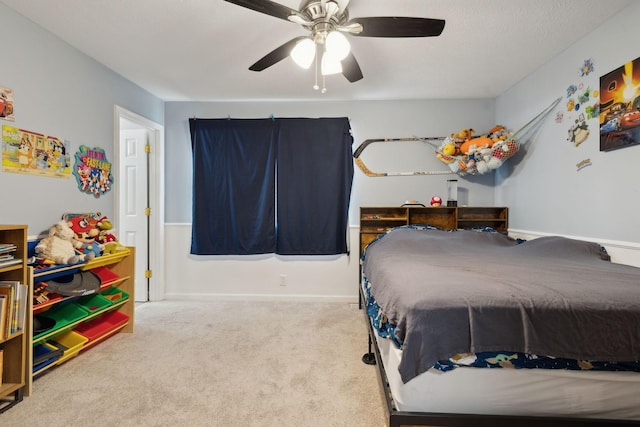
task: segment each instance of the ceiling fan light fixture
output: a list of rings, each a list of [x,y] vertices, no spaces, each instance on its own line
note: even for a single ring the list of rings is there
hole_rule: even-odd
[[[346,58],[350,51],[350,44],[345,35],[338,31],[332,31],[327,35],[325,44],[326,48],[326,51],[340,60]]]
[[[305,38],[296,44],[292,50],[290,55],[294,62],[299,66],[305,69],[309,69],[314,60],[316,52],[316,44],[309,38]]]
[[[341,60],[337,57],[329,52],[325,52],[322,57],[321,62],[321,74],[324,76],[342,73],[342,67]]]

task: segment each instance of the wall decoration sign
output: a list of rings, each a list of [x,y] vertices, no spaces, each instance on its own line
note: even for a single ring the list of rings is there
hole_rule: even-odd
[[[626,63],[622,66],[600,77],[600,151],[608,151],[640,144],[640,57]]]
[[[591,166],[592,164],[590,158],[587,158],[581,161],[576,164],[577,170],[578,171],[582,170],[583,169],[588,166]]]
[[[5,120],[14,121],[14,103],[13,90],[9,88],[0,86],[0,118]]]
[[[113,182],[112,165],[107,158],[104,149],[98,147],[90,148],[84,145],[81,145],[75,155],[75,163],[73,172],[78,184],[78,188],[82,192],[93,195],[97,198],[111,190]]]
[[[42,176],[64,178],[70,178],[69,141],[64,141],[59,138],[21,129],[12,126],[2,125],[2,165],[3,171]]]
[[[590,58],[584,60],[582,65],[579,70],[579,80],[566,87],[566,100],[564,106],[564,112],[560,111],[556,113],[556,123],[565,123],[569,124],[567,139],[574,147],[577,147],[587,140],[591,132],[588,121],[597,117],[600,105],[598,101],[599,92],[595,84],[597,82],[591,82],[591,74],[595,69],[593,60]]]

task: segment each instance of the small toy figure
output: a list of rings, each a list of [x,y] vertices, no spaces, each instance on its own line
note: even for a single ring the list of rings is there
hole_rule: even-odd
[[[434,196],[431,198],[430,205],[433,207],[440,207],[442,203],[442,199],[438,196]]]

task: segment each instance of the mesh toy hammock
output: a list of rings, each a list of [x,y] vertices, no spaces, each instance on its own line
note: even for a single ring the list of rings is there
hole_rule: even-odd
[[[367,176],[404,176],[427,175],[457,174],[461,176],[483,174],[493,171],[502,165],[504,161],[513,156],[524,142],[524,138],[540,125],[544,119],[556,106],[562,98],[557,98],[553,103],[512,135],[508,135],[503,127],[499,126],[493,129],[494,133],[487,136],[495,138],[490,147],[486,146],[479,147],[472,145],[467,152],[454,155],[446,155],[443,151],[447,145],[453,146],[456,151],[465,140],[453,137],[440,137],[380,139],[367,139],[355,150],[353,155],[355,163]],[[449,166],[449,170],[431,171],[397,172],[374,172],[368,168],[360,157],[361,152],[369,145],[378,142],[401,142],[403,141],[421,141],[435,146],[433,141],[441,141],[440,145],[436,147],[435,153],[436,157]],[[468,141],[473,144],[474,140]]]

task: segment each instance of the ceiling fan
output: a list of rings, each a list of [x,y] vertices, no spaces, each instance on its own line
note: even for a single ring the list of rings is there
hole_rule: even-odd
[[[265,14],[301,25],[312,33],[308,36],[297,36],[273,50],[249,67],[253,71],[261,71],[281,61],[289,56],[299,65],[308,69],[315,60],[316,66],[316,83],[313,89],[319,89],[317,82],[318,69],[323,76],[331,74],[341,73],[351,82],[355,82],[363,78],[363,74],[344,34],[363,37],[389,37],[393,38],[410,37],[426,37],[439,36],[444,29],[445,21],[440,19],[409,17],[365,17],[349,19],[348,6],[350,0],[301,0],[299,11],[269,0],[224,0],[231,3]]]

